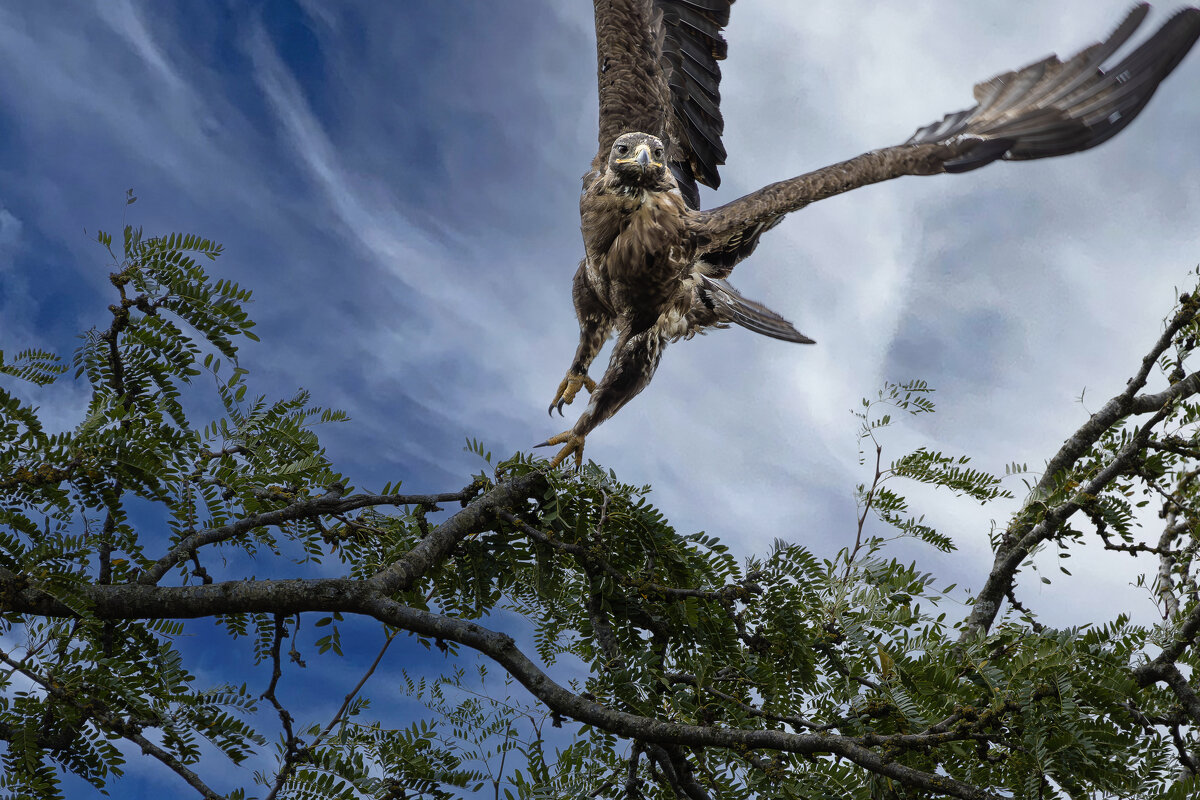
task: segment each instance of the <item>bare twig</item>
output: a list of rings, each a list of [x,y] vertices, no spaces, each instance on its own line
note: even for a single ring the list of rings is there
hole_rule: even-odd
[[[863,545],[863,535],[865,522],[871,509],[883,475],[881,464],[882,445],[876,442],[875,446],[876,452],[874,474],[871,486],[864,501],[861,513],[857,518],[856,537],[854,545],[847,557],[845,570],[843,576],[843,582],[848,581],[853,562]]]
[[[1014,587],[1010,586],[1006,594],[1006,598],[1013,609],[1024,615],[1035,632],[1040,633],[1045,630],[1045,626],[1036,620],[1030,610],[1016,599]]]
[[[284,755],[283,762],[271,790],[264,800],[274,800],[295,769],[297,763],[303,760],[307,749],[299,738],[295,736],[292,716],[282,705],[275,694],[281,675],[281,644],[285,634],[285,615],[277,613],[274,617],[274,636],[271,648],[272,674],[268,687],[261,696],[270,702],[278,714],[284,733]]]
[[[350,692],[345,695],[343,702],[335,714],[314,740],[310,748],[316,748],[330,733],[346,712],[353,699],[362,689],[378,667],[391,644],[398,634],[398,630],[385,630],[385,640],[375,658],[364,674]]]

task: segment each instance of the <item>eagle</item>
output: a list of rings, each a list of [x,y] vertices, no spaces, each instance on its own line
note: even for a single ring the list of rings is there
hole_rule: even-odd
[[[1063,61],[1054,55],[975,85],[973,106],[918,129],[905,143],[869,152],[801,176],[777,182],[709,211],[700,209],[698,183],[717,189],[726,155],[722,142],[723,120],[719,107],[720,62],[728,54],[723,34],[734,0],[594,0],[599,92],[599,150],[583,180],[580,209],[585,254],[574,276],[572,295],[581,334],[577,350],[548,410],[561,412],[584,387],[591,399],[573,427],[537,446],[563,445],[550,462],[553,468],[571,455],[580,466],[586,436],[649,385],[667,343],[733,324],[788,342],[814,343],[774,311],[741,295],[727,280],[734,267],[752,254],[762,236],[791,212],[828,197],[900,176],[968,172],[1000,160],[1031,160],[1079,152],[1103,143],[1129,125],[1200,36],[1200,9],[1188,7],[1176,12],[1154,33],[1114,63],[1114,57],[1147,17],[1148,3],[1137,4],[1109,36]],[[607,369],[598,383],[587,374],[593,359],[614,331],[617,338]]]

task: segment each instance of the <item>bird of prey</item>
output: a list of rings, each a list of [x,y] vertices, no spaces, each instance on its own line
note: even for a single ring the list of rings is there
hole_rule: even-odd
[[[733,323],[785,341],[812,343],[779,315],[739,294],[726,280],[734,267],[752,253],[761,237],[787,214],[830,196],[900,176],[967,172],[999,160],[1029,160],[1073,153],[1101,144],[1128,125],[1200,36],[1200,8],[1184,8],[1120,60],[1113,58],[1147,16],[1148,4],[1137,4],[1109,37],[1062,61],[1054,55],[976,85],[974,106],[917,130],[909,140],[801,176],[774,183],[720,207],[701,211],[697,183],[719,187],[718,166],[725,164],[719,101],[720,62],[728,49],[722,34],[733,0],[594,0],[599,90],[599,150],[584,180],[580,206],[585,255],[574,277],[573,298],[580,329],[579,348],[549,407],[560,412],[585,387],[591,394],[589,404],[573,427],[538,446],[563,445],[551,462],[554,467],[572,454],[580,465],[585,437],[649,384],[666,343]],[[598,383],[586,374],[592,361],[612,332],[618,337],[606,372]]]

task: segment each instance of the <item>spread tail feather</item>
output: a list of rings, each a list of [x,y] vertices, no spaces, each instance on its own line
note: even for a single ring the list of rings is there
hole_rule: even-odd
[[[713,278],[700,274],[700,294],[704,303],[717,314],[722,321],[733,323],[757,333],[780,340],[798,343],[815,344],[814,340],[798,332],[790,322],[761,304],[744,297],[725,280]]]

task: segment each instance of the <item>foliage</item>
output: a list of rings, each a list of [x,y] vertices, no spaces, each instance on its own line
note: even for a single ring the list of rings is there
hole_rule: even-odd
[[[863,467],[853,545],[826,557],[788,540],[741,561],[713,534],[677,532],[650,500],[650,487],[629,485],[593,463],[568,474],[521,454],[497,462],[480,442],[467,444],[488,466],[463,489],[436,495],[356,492],[325,458],[315,427],[346,416],[310,405],[307,392],[280,401],[250,396],[237,344],[254,336],[246,289],[206,273],[221,246],[189,234],[152,238],[126,227],[119,257],[103,232],[116,297],[108,328],[87,333],[69,365],[53,353],[27,349],[0,363],[0,375],[47,391],[69,370],[91,390],[76,427],[53,433],[19,392],[0,386],[0,790],[10,796],[61,797],[64,771],[116,792],[131,751],[150,755],[203,797],[616,798],[1187,797],[1200,790],[1197,681],[1197,477],[1200,374],[1185,369],[1196,340],[1198,301],[1183,294],[1141,371],[1051,457],[1041,477],[1015,464],[998,477],[930,447],[885,460],[886,435],[895,415],[932,414],[931,389],[920,381],[889,385],[857,411]],[[1017,600],[1019,570],[1049,547],[1063,556],[1087,540],[1140,559],[1139,577],[1161,602],[1165,622],[1149,628],[1121,618],[1058,631],[1044,626]],[[897,538],[951,552],[954,541],[911,508],[903,487],[924,483],[989,507],[1012,500],[1013,477],[1024,477],[1029,498],[992,537],[997,561],[971,597],[894,552]],[[331,719],[285,704],[287,682],[304,682],[309,660],[362,672]],[[252,684],[202,685],[184,638],[199,630],[253,653]],[[447,655],[442,675],[400,670],[387,654],[397,640]],[[244,768],[242,784],[215,790],[216,752]],[[382,627],[379,651],[360,665],[365,619]],[[1157,394],[1142,393],[1153,367],[1165,378]]]

